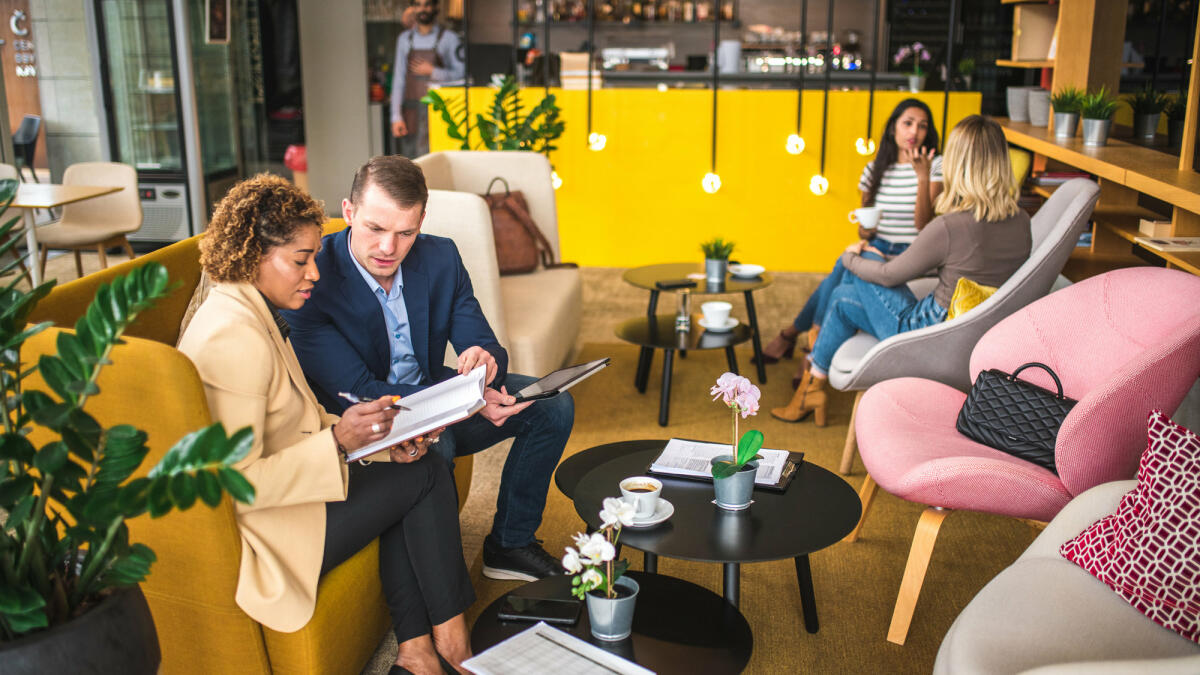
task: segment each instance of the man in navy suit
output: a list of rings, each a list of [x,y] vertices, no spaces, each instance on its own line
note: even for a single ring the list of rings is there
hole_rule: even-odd
[[[330,412],[341,412],[349,405],[336,394],[347,391],[362,397],[410,394],[481,365],[486,365],[485,407],[477,414],[444,430],[431,449],[452,464],[454,457],[478,452],[508,438],[516,438],[503,467],[493,527],[483,544],[484,575],[498,579],[533,580],[563,572],[559,561],[542,548],[534,536],[542,517],[550,480],[573,426],[574,402],[566,392],[553,398],[517,404],[509,392],[521,390],[535,378],[507,372],[507,354],[484,317],[455,244],[449,239],[420,233],[428,192],[421,168],[399,155],[374,157],[355,174],[350,197],[341,204],[347,229],[325,237],[316,259],[321,278],[302,309],[283,313],[291,328],[291,340],[301,366],[320,402]],[[459,356],[456,370],[442,364],[448,342]]]

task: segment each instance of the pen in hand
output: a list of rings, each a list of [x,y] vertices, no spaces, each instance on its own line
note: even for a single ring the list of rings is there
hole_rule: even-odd
[[[339,392],[338,396],[353,403],[364,403],[373,401],[373,398],[361,398],[351,393],[343,392]],[[402,411],[411,411],[411,409],[400,404],[401,396],[391,396],[392,402],[390,408]]]

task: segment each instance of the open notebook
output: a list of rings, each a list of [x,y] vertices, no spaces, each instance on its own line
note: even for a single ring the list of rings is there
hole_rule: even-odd
[[[392,429],[385,438],[362,447],[347,454],[346,461],[350,462],[366,457],[379,451],[438,428],[463,420],[484,407],[485,403],[484,397],[486,366],[481,365],[464,375],[459,375],[429,387],[417,393],[404,397],[400,402],[410,410],[400,412],[393,420]]]

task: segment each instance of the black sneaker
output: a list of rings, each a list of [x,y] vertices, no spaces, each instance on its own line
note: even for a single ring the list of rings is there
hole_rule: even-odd
[[[485,538],[483,545],[483,575],[491,579],[504,580],[536,581],[541,578],[564,574],[560,561],[552,556],[543,549],[537,540],[523,547],[511,548],[501,548],[490,535]]]

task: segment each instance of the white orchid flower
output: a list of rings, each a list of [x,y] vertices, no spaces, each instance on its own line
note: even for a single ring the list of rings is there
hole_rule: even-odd
[[[582,571],[583,567],[578,553],[573,547],[566,547],[564,555],[562,559],[562,564],[565,570],[570,574],[577,574]]]
[[[600,587],[603,582],[603,577],[600,572],[593,568],[589,568],[580,576],[580,587],[587,591]]]
[[[598,565],[604,562],[612,560],[615,556],[615,548],[601,533],[597,532],[592,534],[587,543],[580,547],[579,552],[584,563],[588,565]]]
[[[591,538],[587,533],[580,532],[573,535],[572,538],[576,548],[581,549],[589,542]]]
[[[631,526],[634,521],[636,510],[634,505],[622,499],[612,497],[603,499],[603,508],[599,515],[604,527],[610,527],[618,523],[622,526]]]

